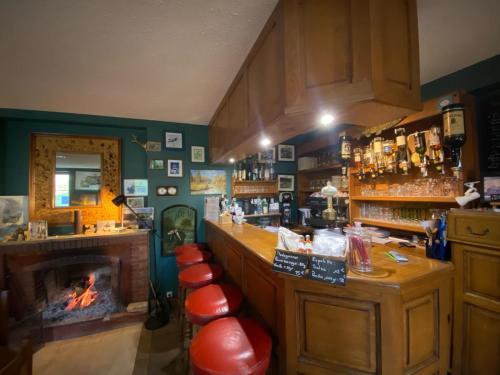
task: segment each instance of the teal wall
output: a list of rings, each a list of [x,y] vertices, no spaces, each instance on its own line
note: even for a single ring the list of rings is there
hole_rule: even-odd
[[[160,229],[160,213],[166,207],[177,204],[186,204],[196,208],[198,221],[198,241],[204,241],[203,208],[204,196],[190,196],[189,183],[190,169],[227,169],[228,195],[230,191],[230,182],[232,167],[221,165],[211,165],[207,163],[191,163],[190,151],[192,145],[202,146],[206,147],[206,160],[208,160],[208,128],[203,126],[154,121],[46,112],[0,109],[0,195],[28,195],[29,187],[29,157],[30,135],[35,132],[85,135],[94,136],[111,136],[120,138],[122,142],[122,179],[148,178],[149,182],[149,193],[145,203],[155,208],[155,228]],[[160,291],[177,290],[177,270],[174,257],[162,257],[159,240],[155,240],[154,249],[157,261]],[[165,170],[150,170],[148,166],[150,159],[175,159],[183,160],[183,178],[168,178]],[[184,135],[184,148],[180,150],[166,150],[164,146],[164,131],[182,131]],[[132,135],[136,135],[140,141],[158,141],[162,143],[162,152],[146,152],[136,144],[131,143]],[[156,197],[156,189],[158,185],[178,185],[178,195],[174,197]],[[275,169],[277,174],[296,174],[296,163],[292,162],[277,163]]]

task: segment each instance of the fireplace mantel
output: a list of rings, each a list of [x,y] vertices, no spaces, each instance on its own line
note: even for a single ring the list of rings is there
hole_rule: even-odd
[[[9,289],[16,285],[30,283],[29,276],[29,272],[23,272],[37,267],[37,265],[52,261],[57,258],[91,256],[101,257],[105,256],[119,261],[121,270],[120,283],[120,297],[125,306],[129,303],[146,301],[148,296],[149,264],[149,230],[128,230],[123,232],[103,234],[56,236],[43,240],[6,242],[0,243],[0,290]]]

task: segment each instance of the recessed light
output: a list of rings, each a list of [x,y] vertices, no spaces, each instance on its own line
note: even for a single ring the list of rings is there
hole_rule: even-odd
[[[260,145],[264,147],[270,146],[271,144],[271,140],[269,138],[265,137],[263,137],[260,142]]]
[[[325,126],[329,125],[333,122],[335,118],[334,117],[331,113],[325,113],[321,116],[320,121],[320,123]]]
[[[231,163],[235,163],[235,159],[233,158],[229,158],[229,162]]]

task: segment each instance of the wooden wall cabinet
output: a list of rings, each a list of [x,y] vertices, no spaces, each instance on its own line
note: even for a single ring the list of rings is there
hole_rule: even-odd
[[[384,2],[365,0],[281,0],[269,19],[220,105],[209,125],[209,132],[219,136],[210,136],[210,155],[212,162],[226,162],[229,157],[239,159],[258,151],[258,140],[264,133],[276,144],[310,130],[316,123],[321,111],[329,110],[335,113],[338,122],[370,126],[402,117],[420,109],[420,91],[416,0],[390,0]],[[219,114],[226,104],[229,108],[228,135]]]
[[[453,375],[477,375],[496,374],[500,373],[500,225],[500,213],[485,213],[463,210],[453,210],[449,216],[449,238],[452,243],[452,256],[456,268],[454,310],[452,369]]]

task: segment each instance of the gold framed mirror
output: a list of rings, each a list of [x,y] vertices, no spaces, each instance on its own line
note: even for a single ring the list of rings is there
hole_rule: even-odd
[[[52,225],[72,223],[74,209],[82,210],[83,224],[94,224],[99,220],[121,220],[121,210],[110,201],[121,192],[120,140],[116,138],[69,135],[46,134],[34,133],[31,140],[30,171],[30,191],[29,196],[30,220],[46,220]]]

